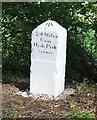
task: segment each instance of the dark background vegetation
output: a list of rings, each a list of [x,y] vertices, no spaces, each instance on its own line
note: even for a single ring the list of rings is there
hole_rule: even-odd
[[[29,77],[30,69],[30,61],[31,37],[31,33],[35,27],[49,19],[51,19],[57,22],[61,25],[66,28],[68,32],[68,36],[67,41],[68,39],[67,50],[67,57],[66,74],[66,78],[70,80],[82,81],[85,79],[96,82],[97,80],[97,3],[91,3],[93,2],[87,3],[68,3],[70,2],[64,3],[33,3],[22,2],[20,3],[3,3],[2,8],[2,46],[3,72],[3,76],[10,73],[19,74],[21,73],[27,77]]]

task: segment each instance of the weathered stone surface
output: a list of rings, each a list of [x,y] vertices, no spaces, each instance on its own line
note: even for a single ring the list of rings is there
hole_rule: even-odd
[[[51,95],[55,97],[59,95],[59,94],[63,92],[64,88],[65,80],[65,73],[66,55],[66,43],[67,33],[66,29],[61,26],[56,22],[51,20],[48,20],[40,25],[32,31],[32,37],[31,46],[32,44],[31,53],[31,59],[30,76],[30,93],[39,94],[46,94],[50,96],[52,96]]]

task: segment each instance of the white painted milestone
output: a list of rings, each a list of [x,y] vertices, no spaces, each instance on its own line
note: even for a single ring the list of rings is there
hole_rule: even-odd
[[[31,44],[31,59],[30,76],[30,93],[35,94],[45,94],[49,96],[53,96],[55,97],[62,93],[64,89],[65,81],[65,76],[66,54],[66,50],[67,36],[67,32],[65,28],[64,28],[56,22],[51,20],[48,20],[37,27],[32,31]]]

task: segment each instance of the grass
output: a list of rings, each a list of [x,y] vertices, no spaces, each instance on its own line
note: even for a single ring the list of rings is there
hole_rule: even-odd
[[[92,118],[90,119],[95,118],[95,115],[86,109],[83,109],[85,110],[75,112],[75,111],[70,112],[65,114],[65,117],[68,118],[85,118],[85,120],[90,120],[88,119]]]

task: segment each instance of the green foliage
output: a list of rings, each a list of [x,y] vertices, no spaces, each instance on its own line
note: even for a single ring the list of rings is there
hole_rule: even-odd
[[[7,84],[10,82],[12,84],[13,84],[21,90],[24,90],[28,88],[29,90],[29,78],[25,76],[27,75],[21,74],[20,72],[16,73],[16,71],[14,75],[14,73],[11,72],[13,71],[7,71],[9,72],[4,72],[5,75],[2,76],[3,81],[1,82]],[[12,91],[12,95],[14,96],[15,95],[15,91]]]
[[[95,92],[96,88],[95,84],[93,85],[94,84],[89,84],[87,81],[84,81],[84,82],[76,84],[76,94],[75,96],[76,98],[71,100],[70,104],[69,102],[70,112],[65,113],[65,117],[70,118],[78,118],[76,119],[81,118],[85,118],[85,120],[92,119],[96,117],[95,114],[94,110],[95,111],[96,110],[95,101],[96,103],[95,98]],[[78,94],[78,98],[77,97],[76,97]],[[92,85],[92,89],[91,86],[91,85]],[[78,100],[77,102],[77,98]]]
[[[95,116],[89,111],[85,109],[84,110],[75,112],[70,112],[65,114],[66,117],[69,118],[85,118],[85,120],[87,120],[95,118]]]
[[[84,48],[94,59],[97,59],[97,36],[96,38],[97,31],[96,26],[97,16],[96,12],[97,7],[96,3],[86,3],[88,2],[82,3],[40,3],[42,2],[28,3],[25,2],[21,3],[16,3],[12,2],[14,3],[3,3],[2,8],[2,38],[3,46],[2,51],[3,49],[3,56],[2,54],[3,59],[3,63],[4,69],[2,70],[11,70],[20,71],[25,74],[25,71],[28,75],[29,71],[30,63],[30,50],[31,44],[30,46],[31,38],[31,33],[34,28],[38,25],[47,20],[50,19],[54,20],[60,24],[68,30],[68,39],[67,60],[67,77],[76,79],[80,79],[82,75],[77,71],[74,70],[74,64],[79,64],[79,61],[83,61],[87,58],[85,56],[76,45],[78,44]]]
[[[7,115],[3,115],[0,119],[0,120],[7,119],[9,117]]]
[[[18,111],[12,110],[14,111],[9,111],[8,113],[4,114],[0,120],[8,119],[12,118],[13,119],[17,118],[18,114]]]

